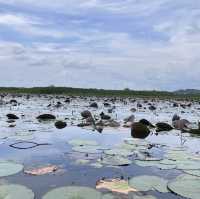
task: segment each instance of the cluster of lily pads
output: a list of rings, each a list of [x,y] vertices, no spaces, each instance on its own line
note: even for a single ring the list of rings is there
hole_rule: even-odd
[[[145,194],[145,192],[152,191],[157,191],[161,193],[166,193],[170,192],[175,193],[181,196],[192,199],[199,199],[200,189],[199,177],[188,175],[181,175],[174,180],[169,182],[162,178],[155,176],[137,176],[132,178],[128,181],[122,180],[107,180],[101,181],[97,184],[96,189],[87,187],[79,186],[69,186],[56,188],[51,190],[44,195],[41,199],[91,199],[120,199],[124,198],[118,194],[123,194],[131,196],[131,198],[136,199],[156,199],[155,196]],[[12,199],[19,199],[23,198],[30,199],[34,199],[34,194],[32,190],[24,186],[16,184],[5,184],[0,186],[0,198],[5,199],[7,198]],[[103,194],[101,191],[102,187],[109,191]]]
[[[120,198],[120,196],[116,196],[115,193],[126,194],[132,193],[131,197],[138,199],[146,198],[147,199],[155,199],[155,196],[147,195],[142,195],[140,194],[151,190],[163,193],[171,192],[181,196],[193,199],[199,199],[200,191],[200,156],[189,153],[185,147],[179,147],[167,150],[163,157],[159,157],[147,156],[146,153],[153,145],[144,140],[134,139],[125,139],[123,143],[112,149],[99,145],[95,140],[89,140],[73,139],[68,142],[72,147],[72,156],[75,160],[76,164],[88,165],[96,168],[100,168],[106,166],[124,166],[132,164],[137,164],[138,166],[149,167],[156,167],[160,169],[176,169],[180,170],[184,173],[173,180],[169,180],[156,176],[145,175],[133,177],[126,181],[113,179],[101,182],[101,184],[97,184],[96,189],[86,187],[70,186],[53,189],[43,196],[43,199],[53,199],[57,197],[59,199],[72,199],[76,198],[87,199],[94,198],[105,199]],[[16,184],[2,184],[0,187],[0,198],[20,198],[33,199],[34,195],[33,191],[24,186]],[[16,174],[24,169],[22,164],[9,161],[0,161],[0,177],[4,177]],[[50,167],[38,170],[34,170],[33,174],[39,172],[43,174],[48,171],[52,171],[57,168]],[[110,192],[103,194],[100,190],[101,187],[105,187]],[[80,159],[81,155],[82,153],[82,159]],[[74,154],[80,154],[78,155],[73,155]]]
[[[197,199],[198,194],[200,194],[200,156],[191,153],[187,151],[187,148],[181,147],[172,148],[167,150],[163,157],[159,157],[147,156],[146,153],[152,145],[145,140],[135,139],[130,139],[125,139],[123,143],[117,146],[113,149],[107,149],[99,145],[96,141],[88,140],[72,140],[68,143],[72,145],[72,151],[79,153],[87,154],[80,159],[75,163],[78,163],[93,166],[100,168],[104,166],[124,166],[128,165],[133,164],[144,167],[156,167],[162,170],[168,170],[175,169],[180,170],[184,173],[174,180],[170,180],[164,179],[157,176],[139,176],[131,178],[128,183],[130,187],[134,188],[138,191],[144,191],[155,190],[161,192],[161,193],[172,192],[184,197]],[[93,153],[93,158],[89,158]],[[96,162],[93,161],[96,157]]]

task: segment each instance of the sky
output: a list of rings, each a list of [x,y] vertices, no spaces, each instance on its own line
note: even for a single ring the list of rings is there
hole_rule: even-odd
[[[169,91],[189,88],[200,89],[200,0],[43,0],[39,1],[33,0],[0,0],[0,86],[32,87],[37,86],[48,86],[52,85],[59,86],[90,88],[119,89],[128,88],[138,90],[169,90]]]

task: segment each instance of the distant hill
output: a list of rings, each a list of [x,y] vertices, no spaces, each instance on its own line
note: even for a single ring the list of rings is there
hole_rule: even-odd
[[[182,89],[184,90],[180,90],[174,91],[175,94],[182,95],[200,95],[200,90],[196,89]]]

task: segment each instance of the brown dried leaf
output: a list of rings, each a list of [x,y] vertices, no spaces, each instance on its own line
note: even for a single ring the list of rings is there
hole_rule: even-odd
[[[105,189],[109,190],[113,192],[124,194],[126,194],[126,195],[130,192],[137,192],[137,190],[130,187],[128,183],[128,181],[116,179],[109,179],[107,180],[101,180],[97,182],[96,189]]]
[[[53,166],[48,166],[44,167],[31,170],[25,170],[24,173],[31,175],[37,175],[35,176],[43,175],[54,172],[59,168],[57,166],[51,165]]]

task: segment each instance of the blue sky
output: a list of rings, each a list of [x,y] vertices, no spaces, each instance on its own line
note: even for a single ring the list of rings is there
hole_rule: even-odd
[[[129,88],[138,90],[142,89],[173,90],[187,88],[195,88],[200,89],[200,20],[200,0],[194,0],[75,0],[43,0],[39,1],[31,0],[0,0],[0,86],[24,86],[28,87],[37,86],[47,86],[52,85],[77,87],[118,89]]]

